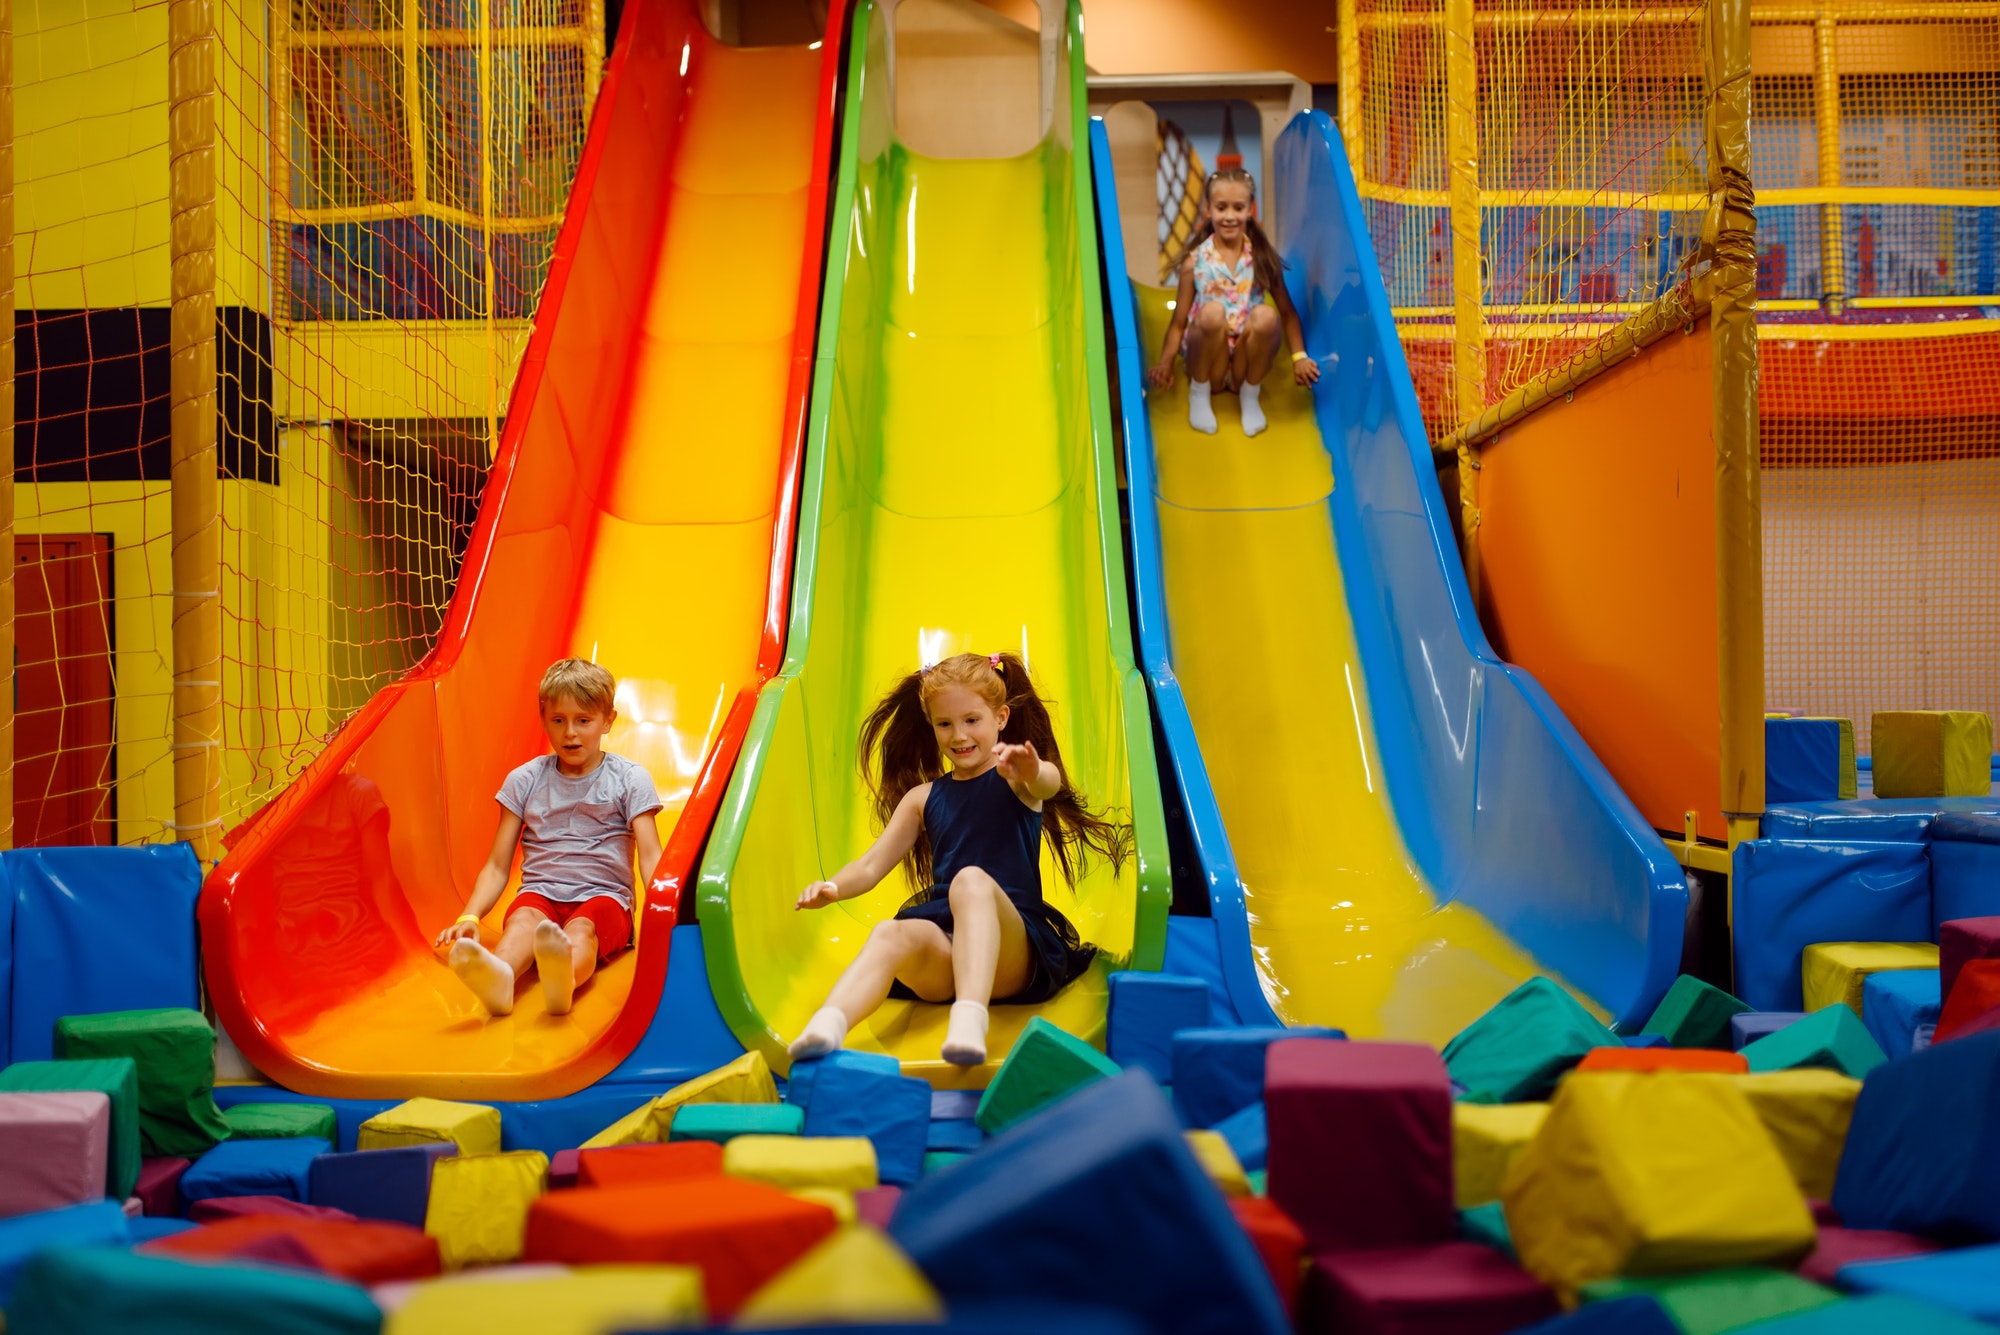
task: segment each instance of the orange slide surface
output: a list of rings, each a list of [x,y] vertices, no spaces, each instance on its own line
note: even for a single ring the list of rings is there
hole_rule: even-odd
[[[436,649],[413,673],[371,698],[299,780],[230,838],[231,849],[204,888],[200,912],[209,990],[222,1025],[253,1064],[283,1086],[320,1096],[533,1099],[569,1094],[608,1074],[648,1030],[662,989],[680,899],[740,747],[757,691],[780,663],[818,296],[843,4],[834,3],[823,44],[738,49],[709,37],[691,0],[630,0],[608,69],[463,572]],[[538,987],[523,985],[512,1017],[488,1019],[430,943],[461,911],[496,831],[498,788],[509,769],[547,750],[536,716],[535,687],[548,662],[569,654],[595,658],[619,676],[618,719],[607,746],[648,766],[664,799],[665,858],[639,901],[637,947],[605,965],[565,1017],[547,1015]],[[496,939],[511,893],[481,925],[488,944]]]

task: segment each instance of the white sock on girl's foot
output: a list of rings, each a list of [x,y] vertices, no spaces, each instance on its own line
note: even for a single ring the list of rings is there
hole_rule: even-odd
[[[1217,433],[1218,425],[1211,401],[1211,385],[1205,382],[1191,382],[1189,393],[1189,424],[1197,431],[1212,435]]]
[[[840,1048],[849,1029],[849,1020],[839,1009],[826,1005],[815,1013],[802,1033],[789,1047],[789,1055],[795,1060],[817,1058]]]
[[[511,967],[476,941],[469,938],[461,938],[452,945],[448,961],[454,973],[493,1016],[509,1015],[513,1009],[515,976]]]
[[[1267,421],[1262,411],[1260,401],[1260,385],[1245,383],[1239,389],[1241,421],[1246,437],[1253,437],[1266,429]]]
[[[981,1065],[986,1060],[986,1041],[989,1018],[988,1006],[970,1001],[955,1001],[951,1007],[947,1036],[942,1049],[942,1057],[948,1063],[961,1066]]]
[[[534,956],[547,1011],[551,1015],[564,1015],[571,1009],[574,993],[574,973],[570,941],[563,929],[552,921],[546,919],[537,925],[534,938]]]

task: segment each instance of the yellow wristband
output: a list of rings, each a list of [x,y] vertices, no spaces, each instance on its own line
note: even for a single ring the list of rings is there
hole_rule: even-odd
[[[1306,360],[1309,356],[1308,352],[1300,351],[1292,354],[1292,360],[1295,362]]]
[[[481,920],[479,915],[468,913],[460,915],[456,920],[457,923],[471,922],[476,924]]]

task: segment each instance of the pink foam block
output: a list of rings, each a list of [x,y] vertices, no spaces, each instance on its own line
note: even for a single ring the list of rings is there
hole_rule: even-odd
[[[1939,950],[1941,996],[1949,997],[1960,972],[1966,963],[1976,959],[2000,957],[2000,916],[1949,920],[1940,925],[1938,938]]]
[[[225,1220],[258,1215],[310,1219],[352,1221],[357,1217],[349,1212],[331,1207],[306,1204],[283,1197],[267,1195],[241,1196],[208,1198],[191,1203],[187,1217],[197,1223],[215,1223]]]
[[[154,1157],[143,1159],[133,1195],[141,1202],[143,1215],[159,1217],[173,1217],[178,1215],[178,1185],[181,1177],[191,1165],[191,1160],[175,1157]]]
[[[551,1159],[548,1171],[548,1186],[550,1190],[575,1187],[577,1183],[581,1150],[570,1148],[556,1152]]]
[[[1494,1249],[1476,1243],[1450,1242],[1436,1245],[1333,1252],[1315,1256],[1306,1283],[1298,1329],[1305,1335],[1424,1335],[1448,1331],[1455,1335],[1497,1335],[1559,1314],[1557,1296]]]
[[[855,1194],[856,1215],[864,1221],[886,1230],[889,1226],[902,1192],[900,1186],[886,1185],[860,1191]]]
[[[1885,1230],[1864,1230],[1822,1226],[1819,1231],[1815,1249],[1799,1267],[1798,1272],[1802,1277],[1830,1287],[1834,1285],[1835,1274],[1843,1266],[1852,1262],[1883,1260],[1929,1253],[1938,1249],[1937,1244],[1912,1234]]]
[[[100,1091],[0,1093],[0,1218],[69,1206],[103,1197],[110,1128],[110,1102]]]
[[[1305,1038],[1276,1041],[1268,1048],[1265,1085],[1269,1195],[1304,1231],[1312,1252],[1450,1242],[1455,1236],[1451,1093],[1446,1067],[1435,1049],[1415,1044]]]

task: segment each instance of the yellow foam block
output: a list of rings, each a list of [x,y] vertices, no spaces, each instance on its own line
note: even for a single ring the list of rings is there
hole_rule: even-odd
[[[921,1272],[891,1240],[869,1224],[855,1224],[836,1231],[760,1288],[740,1310],[736,1326],[754,1328],[829,1324],[938,1322],[946,1316],[943,1302]]]
[[[1806,946],[1802,956],[1801,978],[1805,1012],[1809,1013],[1839,1002],[1848,1005],[1859,1018],[1863,1008],[1863,987],[1868,976],[1878,972],[1906,969],[1935,969],[1939,967],[1939,948],[1933,943],[1830,942]]]
[[[864,1137],[807,1137],[764,1135],[747,1135],[733,1138],[724,1148],[723,1166],[725,1173],[791,1191],[809,1188],[832,1188],[850,1191],[869,1189],[878,1185],[877,1163],[873,1143]]]
[[[1226,1196],[1248,1196],[1250,1192],[1247,1176],[1232,1148],[1221,1134],[1213,1130],[1198,1129],[1184,1132],[1186,1142],[1212,1181]]]
[[[1874,796],[1888,798],[1909,797],[1986,796],[1990,790],[1993,731],[1991,716],[1975,711],[1898,711],[1873,713],[1870,723]]]
[[[516,1259],[522,1251],[528,1208],[545,1191],[548,1157],[537,1151],[518,1151],[509,1153],[443,1158],[433,1168],[424,1230],[438,1241],[442,1263],[448,1270],[475,1263],[500,1263]]]
[[[683,1104],[716,1102],[739,1103],[777,1103],[779,1099],[774,1079],[762,1052],[752,1050],[724,1066],[686,1081],[647,1103],[584,1142],[582,1149],[668,1141],[674,1110]]]
[[[359,1129],[357,1147],[361,1151],[435,1143],[454,1143],[460,1155],[496,1155],[501,1149],[501,1118],[498,1109],[483,1105],[416,1097],[365,1120]]]
[[[1862,1082],[1829,1069],[1806,1068],[1710,1078],[1730,1081],[1746,1095],[1805,1196],[1830,1200],[1852,1113]]]
[[[1745,1093],[1723,1079],[1677,1073],[1591,1072],[1573,1074],[1560,1085],[1539,1133],[1519,1155],[1501,1190],[1505,1216],[1521,1265],[1538,1278],[1565,1291],[1609,1277],[1795,1260],[1815,1244],[1815,1226],[1799,1188]]]
[[[797,1198],[825,1206],[833,1211],[838,1223],[843,1225],[857,1223],[858,1213],[853,1192],[837,1188],[823,1187],[811,1187],[792,1190],[787,1193]]]
[[[1549,1111],[1547,1103],[1488,1104],[1455,1103],[1453,1107],[1453,1150],[1457,1205],[1463,1210],[1497,1199],[1509,1168],[1540,1129]]]
[[[504,1330],[533,1330],[539,1335],[601,1335],[635,1326],[698,1325],[705,1319],[701,1271],[694,1267],[665,1265],[608,1265],[577,1267],[563,1274],[534,1273],[516,1278],[508,1271],[474,1282],[447,1280],[422,1284],[387,1317],[383,1335],[485,1335]]]

